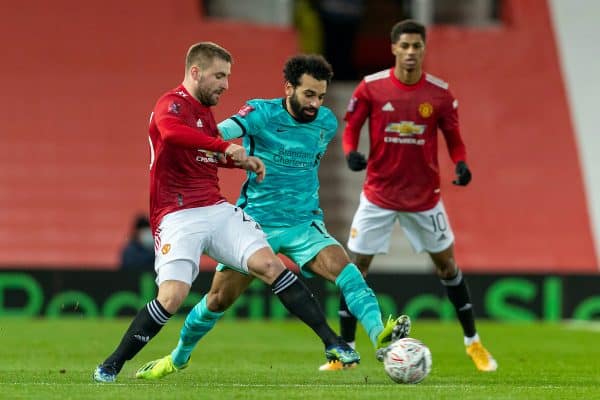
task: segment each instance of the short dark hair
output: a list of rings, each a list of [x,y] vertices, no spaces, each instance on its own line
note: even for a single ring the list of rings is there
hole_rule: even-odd
[[[215,58],[218,58],[230,63],[233,62],[232,56],[227,50],[213,42],[201,42],[193,45],[189,48],[186,57],[186,71],[192,66],[197,64],[204,68],[210,66]]]
[[[333,76],[333,71],[331,66],[322,55],[312,54],[299,54],[288,59],[284,66],[283,72],[285,81],[290,82],[295,87],[300,85],[300,79],[304,73],[311,76],[317,80],[326,80],[328,85],[330,83]]]
[[[394,25],[391,31],[391,42],[396,43],[399,39],[402,34],[409,33],[420,34],[424,43],[426,40],[426,29],[424,25],[416,21],[409,19],[398,22]]]

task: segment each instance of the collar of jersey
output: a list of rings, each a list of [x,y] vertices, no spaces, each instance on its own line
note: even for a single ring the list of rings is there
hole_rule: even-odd
[[[390,78],[394,85],[395,85],[401,89],[407,91],[413,91],[417,89],[423,85],[425,81],[426,74],[423,70],[421,76],[418,82],[414,84],[410,85],[405,84],[400,81],[394,74],[394,69],[393,66],[390,70]]]

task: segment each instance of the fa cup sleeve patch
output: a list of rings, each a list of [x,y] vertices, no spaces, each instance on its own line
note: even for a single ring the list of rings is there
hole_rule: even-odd
[[[251,106],[247,104],[246,104],[236,113],[242,117],[245,117],[251,112],[255,109]]]

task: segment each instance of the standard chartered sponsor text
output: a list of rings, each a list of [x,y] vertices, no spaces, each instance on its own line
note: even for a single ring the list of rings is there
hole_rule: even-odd
[[[273,157],[273,161],[278,164],[283,165],[302,168],[312,167],[315,162],[315,154],[310,152],[306,152],[290,149],[286,149],[283,145]]]

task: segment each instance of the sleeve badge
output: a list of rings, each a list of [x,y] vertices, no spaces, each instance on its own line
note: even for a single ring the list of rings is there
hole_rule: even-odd
[[[245,117],[251,112],[255,109],[251,106],[247,104],[246,104],[236,113],[242,117]]]
[[[349,102],[347,108],[347,112],[354,112],[355,108],[356,108],[356,104],[358,99],[356,97],[352,97]]]
[[[181,104],[175,102],[171,102],[168,107],[168,112],[172,114],[180,114]]]

